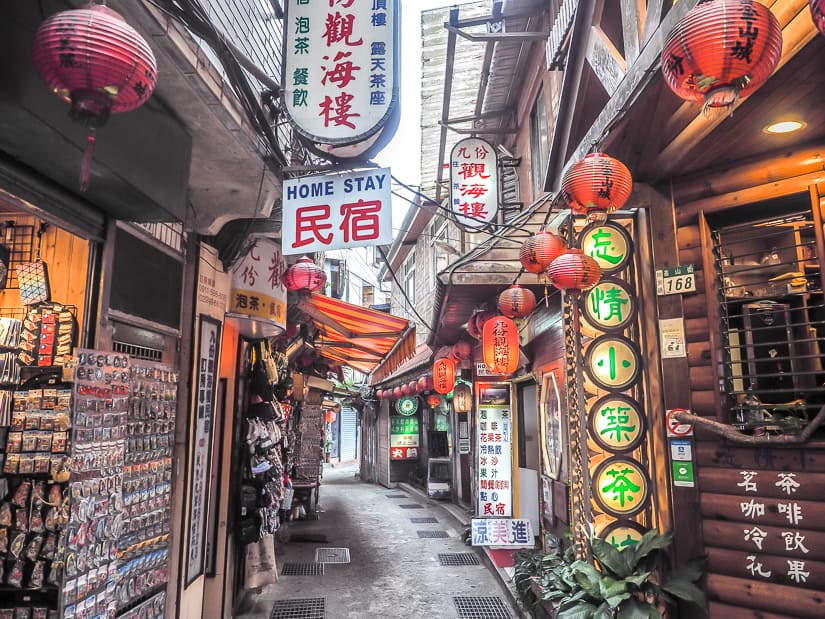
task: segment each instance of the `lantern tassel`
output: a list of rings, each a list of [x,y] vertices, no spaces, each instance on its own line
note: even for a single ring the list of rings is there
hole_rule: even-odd
[[[96,137],[94,129],[90,129],[87,138],[87,144],[84,153],[81,165],[80,180],[80,191],[85,192],[88,188],[90,179],[91,169],[93,158],[94,148]]]

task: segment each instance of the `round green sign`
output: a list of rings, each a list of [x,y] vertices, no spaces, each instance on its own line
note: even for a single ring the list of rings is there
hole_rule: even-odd
[[[598,400],[590,411],[588,421],[590,436],[604,449],[611,452],[627,452],[636,448],[644,440],[645,427],[645,420],[640,404],[631,398],[623,395],[608,395]]]
[[[650,482],[647,474],[640,464],[632,459],[624,457],[611,457],[599,464],[593,476],[593,495],[598,505],[606,513],[617,517],[629,516],[638,512],[645,506],[650,494]]]
[[[600,336],[591,342],[585,354],[585,369],[590,378],[598,387],[607,391],[623,391],[637,382],[641,370],[641,357],[636,346],[629,339],[619,336]]]
[[[607,277],[603,279],[582,297],[582,307],[585,318],[592,326],[603,331],[617,331],[625,329],[635,317],[637,309],[637,302],[629,284],[619,279]]]
[[[618,223],[609,221],[603,224],[595,224],[587,227],[582,231],[580,246],[584,254],[589,256],[597,261],[603,274],[615,273],[625,268],[632,256],[632,241],[626,229]]]
[[[396,402],[396,406],[397,410],[401,415],[410,416],[416,413],[418,409],[418,398],[413,396],[414,397],[403,397]]]
[[[607,526],[599,533],[599,537],[610,543],[620,551],[628,547],[637,545],[648,529],[637,522],[630,520],[617,520]]]

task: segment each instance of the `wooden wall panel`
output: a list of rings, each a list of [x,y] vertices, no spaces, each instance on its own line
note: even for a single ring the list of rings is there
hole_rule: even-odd
[[[702,514],[704,518],[721,520],[738,521],[744,525],[766,525],[778,527],[786,526],[790,531],[798,528],[789,524],[788,511],[790,506],[797,505],[802,515],[798,520],[811,530],[825,531],[825,503],[810,501],[800,501],[793,499],[777,499],[761,497],[753,497],[746,501],[741,497],[732,495],[708,493],[703,491],[701,501]],[[786,506],[782,512],[780,505]],[[759,505],[763,505],[763,509],[759,509]]]
[[[732,606],[715,602],[709,603],[709,617],[722,617],[725,619],[795,619],[791,615],[766,612],[762,610]]]
[[[754,578],[767,583],[818,590],[825,590],[825,563],[809,560],[802,562],[803,567],[801,573],[794,560],[761,552],[755,555],[752,549],[744,552],[714,548],[708,548],[708,572],[715,574],[721,574],[738,578]],[[752,568],[755,574],[750,574]]]
[[[806,590],[797,587],[785,586],[715,574],[710,574],[707,583],[708,592],[714,598],[730,606],[753,608],[780,614],[793,610],[791,617],[810,619],[821,619],[825,614],[825,599],[821,592]],[[725,615],[711,614],[711,617],[729,617]]]
[[[706,543],[709,547],[725,548],[753,553],[754,550],[759,550],[753,540],[745,537],[745,532],[752,529],[742,526],[741,522],[731,522],[715,520],[706,520],[703,524],[703,532]],[[765,525],[759,525],[759,529],[765,533],[765,537],[761,542],[761,550],[767,554],[791,557],[799,557],[800,551],[795,546],[796,537],[783,535],[788,532],[788,527],[777,527]],[[825,532],[804,529],[795,531],[805,538],[799,542],[806,547],[805,557],[813,561],[825,562]]]

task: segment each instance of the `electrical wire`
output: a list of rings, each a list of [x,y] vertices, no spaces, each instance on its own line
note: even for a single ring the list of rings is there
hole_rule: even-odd
[[[422,326],[428,328],[431,333],[435,331],[432,324],[428,323],[428,321],[422,318],[415,308],[414,304],[408,297],[405,287],[401,285],[394,270],[392,269],[387,256],[382,246],[376,245],[377,248],[388,270],[401,293],[405,299],[411,310]]]

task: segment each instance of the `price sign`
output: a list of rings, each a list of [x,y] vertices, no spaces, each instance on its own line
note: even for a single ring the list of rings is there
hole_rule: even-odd
[[[690,264],[660,269],[656,270],[657,294],[660,296],[674,294],[680,294],[696,291],[696,280],[694,270],[694,265]]]

